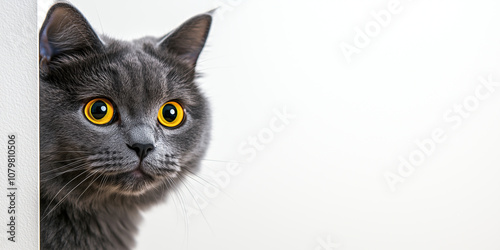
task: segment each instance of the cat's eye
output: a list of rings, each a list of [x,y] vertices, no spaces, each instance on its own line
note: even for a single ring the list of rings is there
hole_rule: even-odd
[[[162,105],[158,113],[158,119],[161,124],[167,127],[172,128],[179,126],[183,122],[184,118],[184,111],[182,107],[178,102],[174,101],[170,101]]]
[[[104,98],[96,98],[87,103],[84,109],[84,114],[88,120],[95,124],[102,125],[109,123],[113,119],[114,113],[114,109],[112,103],[108,100]]]

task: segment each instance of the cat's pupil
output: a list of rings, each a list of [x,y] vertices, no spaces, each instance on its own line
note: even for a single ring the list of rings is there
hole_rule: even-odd
[[[174,105],[170,104],[168,104],[164,106],[163,111],[163,115],[164,119],[168,122],[172,122],[176,119],[177,115],[177,111]]]
[[[107,104],[102,101],[98,101],[94,103],[91,108],[91,112],[92,116],[96,119],[101,119],[106,115],[107,111]]]

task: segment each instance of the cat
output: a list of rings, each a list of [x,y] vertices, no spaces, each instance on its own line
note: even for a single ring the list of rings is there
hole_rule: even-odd
[[[48,12],[39,34],[40,126],[40,231],[41,249],[130,249],[135,246],[134,239],[140,219],[140,211],[166,199],[168,192],[176,188],[188,174],[195,174],[209,143],[211,118],[209,104],[195,81],[197,74],[195,70],[198,58],[206,42],[212,22],[212,12],[198,15],[190,19],[171,32],[160,38],[146,37],[129,42],[116,40],[103,35],[98,36],[83,15],[74,6],[60,1],[52,6]]]

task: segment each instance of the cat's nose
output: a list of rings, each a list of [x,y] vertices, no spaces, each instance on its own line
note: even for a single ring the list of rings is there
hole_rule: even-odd
[[[133,146],[127,145],[127,146],[135,151],[141,160],[145,158],[149,152],[153,150],[154,148],[153,144],[146,144],[136,143],[132,145]]]

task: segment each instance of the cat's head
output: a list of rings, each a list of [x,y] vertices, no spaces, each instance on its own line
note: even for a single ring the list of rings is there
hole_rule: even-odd
[[[208,104],[195,82],[196,75],[195,66],[207,38],[212,20],[211,13],[198,15],[190,19],[173,31],[160,38],[147,37],[129,42],[115,40],[104,36],[99,37],[79,11],[69,4],[59,2],[50,9],[40,31],[40,94],[41,184],[42,194],[57,199],[92,200],[92,196],[142,198],[162,196],[182,175],[195,171],[206,149],[209,139],[210,117]]]

